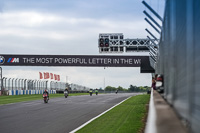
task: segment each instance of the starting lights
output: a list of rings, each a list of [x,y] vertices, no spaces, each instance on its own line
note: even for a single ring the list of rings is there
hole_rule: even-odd
[[[104,40],[105,39],[101,38],[99,40],[99,45],[100,47],[104,47]]]
[[[109,39],[107,38],[105,38],[105,47],[109,47]]]
[[[100,38],[99,41],[99,47],[109,47],[109,39],[107,38]]]

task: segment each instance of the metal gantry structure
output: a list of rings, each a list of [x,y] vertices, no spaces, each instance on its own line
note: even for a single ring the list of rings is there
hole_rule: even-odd
[[[124,37],[123,33],[100,33],[99,36],[98,45],[99,49],[99,53],[116,53],[133,52],[148,52],[149,50],[149,46],[151,45],[151,41],[150,43],[149,39],[136,38],[134,39],[124,39]]]
[[[157,39],[148,29],[144,29],[154,38],[147,36],[147,38],[142,38],[128,39],[124,39],[124,37],[123,33],[100,33],[99,36],[98,43],[99,53],[107,53],[111,54],[118,53],[139,52],[149,52],[150,56],[149,60],[150,60],[151,67],[155,69],[155,65],[157,60],[157,55],[159,46],[158,45],[159,39]]]

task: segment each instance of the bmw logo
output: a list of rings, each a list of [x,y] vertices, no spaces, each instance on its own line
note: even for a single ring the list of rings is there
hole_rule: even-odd
[[[0,56],[0,64],[3,64],[5,62],[5,58],[2,56]]]

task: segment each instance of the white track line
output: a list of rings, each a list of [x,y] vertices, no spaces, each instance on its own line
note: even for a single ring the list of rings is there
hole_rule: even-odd
[[[148,115],[147,124],[145,129],[145,133],[157,133],[156,126],[156,112],[154,103],[153,98],[154,100],[153,95],[153,90],[154,92],[153,88],[151,91],[151,95],[149,107],[149,111]]]
[[[74,133],[82,128],[91,122],[104,114],[109,111],[123,102],[131,97],[133,96],[131,96],[129,97],[117,104],[107,110],[95,117],[85,123],[79,127],[70,132],[70,133]]]

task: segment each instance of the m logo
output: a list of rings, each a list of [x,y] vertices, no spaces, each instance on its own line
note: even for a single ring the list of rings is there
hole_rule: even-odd
[[[5,58],[2,56],[0,56],[0,64],[3,64],[5,62]]]
[[[9,58],[7,62],[10,63],[8,62],[15,63],[19,63],[19,58]]]

